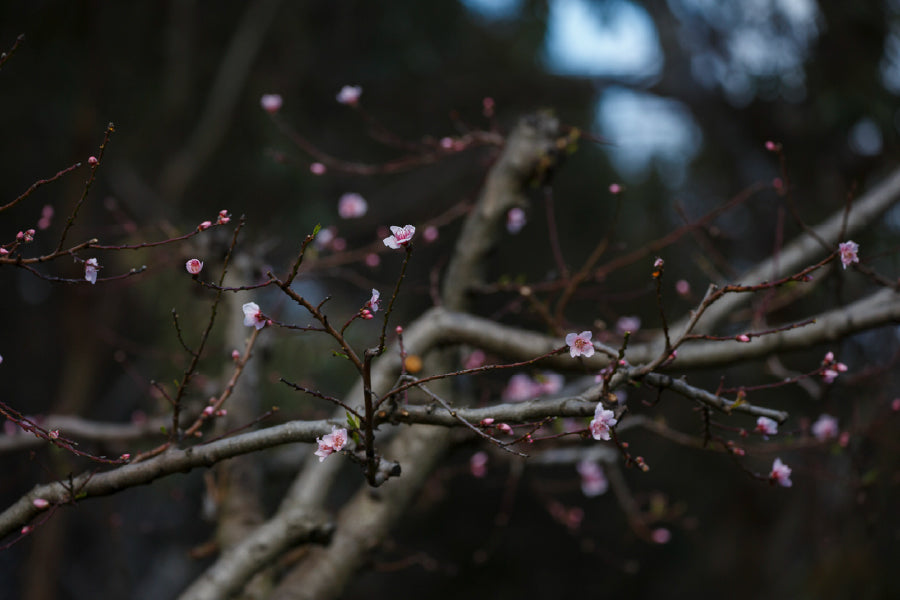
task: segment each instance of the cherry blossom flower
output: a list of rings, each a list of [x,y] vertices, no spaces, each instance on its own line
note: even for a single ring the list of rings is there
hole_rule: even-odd
[[[365,304],[373,313],[378,311],[380,308],[380,292],[376,289],[372,288],[372,294],[370,300]]]
[[[830,384],[838,377],[839,373],[837,370],[828,368],[830,369],[825,369],[822,373],[823,380],[826,384]]]
[[[212,222],[207,220],[202,222],[198,225],[198,229],[199,231],[203,231],[208,229],[212,226]]]
[[[473,476],[477,478],[481,478],[485,477],[487,473],[487,469],[486,467],[489,457],[487,453],[483,451],[479,451],[472,455],[470,459],[470,471]]]
[[[98,260],[95,258],[90,258],[85,261],[85,272],[84,276],[85,280],[91,283],[91,284],[95,284],[97,280],[97,276],[100,268]]]
[[[509,233],[516,234],[520,232],[527,223],[526,215],[523,209],[515,207],[508,211],[507,216],[507,222],[506,226]]]
[[[98,159],[94,156],[90,156],[88,159],[88,163],[93,166],[95,166],[99,163]]]
[[[263,94],[260,100],[261,107],[267,112],[272,113],[276,113],[281,109],[283,101],[281,95],[277,94]]]
[[[336,236],[337,229],[334,226],[326,228],[320,230],[317,235],[314,243],[317,248],[324,249],[331,245]]]
[[[345,193],[340,197],[338,205],[338,212],[340,216],[345,219],[358,218],[366,214],[368,206],[366,201],[359,193]]]
[[[530,399],[538,394],[537,385],[530,376],[524,373],[517,373],[511,377],[506,387],[502,393],[502,400],[510,402],[518,402]]]
[[[325,165],[319,162],[313,162],[309,168],[311,173],[315,175],[322,175],[326,173],[327,169]]]
[[[195,275],[200,273],[204,265],[204,263],[198,259],[194,258],[189,260],[185,263],[185,267],[188,273]]]
[[[362,86],[356,86],[344,85],[336,96],[337,101],[342,104],[354,106],[357,104],[362,93]]]
[[[792,487],[792,482],[790,478],[792,471],[792,469],[783,463],[780,458],[776,458],[773,463],[772,469],[769,475],[770,480],[784,487]]]
[[[675,285],[676,292],[682,296],[687,296],[690,292],[690,285],[688,281],[683,279],[677,281]]]
[[[258,305],[253,302],[243,304],[242,308],[244,315],[244,326],[254,326],[258,330],[262,329],[266,324],[267,320],[263,315]]]
[[[486,427],[492,425],[495,421],[495,419],[491,417],[483,418],[480,422],[481,425]]]
[[[383,243],[388,247],[392,249],[399,249],[402,247],[408,246],[414,236],[416,229],[413,225],[408,224],[402,228],[397,226],[390,226],[390,229],[393,235],[384,238]]]
[[[439,236],[439,229],[435,226],[431,225],[431,226],[426,227],[423,233],[423,237],[427,243],[431,243],[437,240]]]
[[[781,146],[780,144],[770,140],[769,140],[765,142],[765,149],[770,152],[775,152],[779,150],[780,150]]]
[[[570,347],[570,355],[574,358],[579,356],[583,356],[587,358],[591,357],[594,353],[595,349],[591,341],[592,332],[588,331],[584,331],[579,334],[573,333],[569,333],[565,339],[566,345]]]
[[[486,361],[486,355],[481,349],[474,349],[465,360],[463,367],[466,369],[474,369],[485,365]]]
[[[576,467],[581,477],[581,488],[584,495],[588,497],[595,497],[604,494],[608,489],[608,481],[601,466],[593,461],[585,459],[579,462]]]
[[[767,417],[762,416],[757,419],[755,430],[763,434],[764,436],[777,434],[778,428],[778,423],[772,419]]]
[[[37,498],[32,501],[33,506],[39,509],[44,509],[48,507],[50,503],[46,499],[42,498]]]
[[[839,248],[840,258],[844,269],[852,263],[858,263],[859,259],[857,254],[859,247],[854,241],[847,241],[839,244]]]
[[[633,333],[639,330],[641,326],[641,319],[637,316],[623,316],[618,319],[616,323],[616,329],[621,334],[628,332]]]
[[[617,421],[612,410],[608,410],[603,407],[602,403],[598,403],[595,412],[594,418],[590,423],[590,430],[594,439],[599,440],[611,440],[610,428],[616,425]]]
[[[623,188],[620,184],[616,183],[612,183],[609,187],[609,192],[614,195],[616,195],[622,192]]]
[[[379,265],[381,260],[379,255],[375,253],[370,253],[365,256],[364,262],[367,266],[371,268],[375,268]]]
[[[658,544],[664,544],[668,543],[671,539],[671,533],[668,529],[664,528],[657,528],[651,532],[651,537],[652,541]]]
[[[812,425],[811,430],[812,434],[821,442],[838,437],[839,433],[838,419],[832,416],[823,413]]]
[[[231,219],[227,209],[224,209],[219,211],[217,219],[216,224],[220,225],[229,223]]]
[[[547,371],[538,374],[535,378],[536,390],[539,395],[550,395],[558,393],[562,389],[565,379],[561,374]]]
[[[332,432],[323,436],[322,438],[317,438],[318,448],[314,454],[319,457],[320,462],[324,461],[331,454],[339,451],[346,445],[348,433],[345,428],[338,428],[332,425]]]

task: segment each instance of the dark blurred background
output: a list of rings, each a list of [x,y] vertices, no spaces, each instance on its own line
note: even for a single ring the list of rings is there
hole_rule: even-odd
[[[378,250],[379,228],[407,223],[440,225],[438,241],[418,246],[400,311],[406,320],[431,303],[428,276],[445,261],[460,222],[447,212],[474,199],[496,149],[469,148],[424,167],[385,175],[311,174],[311,159],[259,108],[262,93],[279,93],[285,99],[279,117],[322,151],[348,161],[377,164],[405,157],[405,151],[379,143],[368,134],[368,117],[410,142],[460,135],[471,129],[509,131],[522,115],[552,109],[563,123],[590,133],[551,181],[561,248],[572,268],[613,228],[612,256],[623,255],[697,217],[756,183],[784,176],[766,141],[782,143],[794,201],[807,223],[815,224],[896,167],[900,113],[900,2],[752,1],[450,0],[375,2],[183,1],[5,3],[0,12],[0,49],[8,49],[22,32],[26,40],[0,72],[0,204],[16,198],[33,182],[96,153],[109,121],[116,127],[91,194],[69,239],[129,243],[180,236],[223,209],[248,217],[241,248],[258,264],[284,269],[315,224],[333,228],[357,258],[338,260],[332,248],[316,249],[302,286],[310,297],[334,296],[332,311],[349,315],[366,301],[371,286],[390,289],[401,257],[382,253],[377,267],[364,264],[366,249]],[[429,597],[557,597],[574,593],[661,597],[889,598],[900,594],[892,569],[898,558],[898,459],[894,332],[887,330],[781,358],[790,369],[812,371],[828,349],[837,351],[852,375],[815,400],[795,387],[754,400],[795,413],[785,430],[799,432],[821,412],[837,415],[851,436],[849,446],[781,453],[794,468],[794,488],[776,489],[752,480],[724,457],[681,448],[643,433],[630,434],[653,470],[625,473],[641,506],[660,506],[659,523],[672,531],[671,543],[653,546],[632,535],[611,493],[585,500],[574,471],[528,466],[510,501],[506,464],[492,463],[490,479],[473,481],[465,467],[475,447],[461,448],[435,476],[388,548],[348,590],[347,597],[410,597],[427,588]],[[213,274],[230,236],[219,231],[183,246],[99,256],[106,277],[146,263],[145,275],[109,285],[52,285],[21,270],[0,269],[0,388],[3,401],[28,414],[76,414],[108,422],[166,412],[147,381],[177,379],[186,363],[170,322],[173,306],[194,336],[206,320],[209,296],[185,280],[184,259],[202,255]],[[0,555],[0,598],[172,598],[208,563],[187,553],[207,540],[212,527],[200,518],[202,474],[193,473],[61,511],[33,535]],[[710,282],[730,278],[800,231],[771,188],[715,222],[700,244],[688,238],[665,251],[668,281],[690,281],[693,299],[664,291],[672,315],[686,311]],[[275,335],[263,360],[263,406],[280,405],[283,418],[328,415],[328,406],[299,400],[276,383],[281,374],[336,395],[345,392],[348,370],[319,339]],[[572,306],[571,327],[614,330],[617,317],[637,314],[652,328],[657,309],[646,263],[615,272]],[[536,189],[525,229],[505,241],[490,268],[498,280],[542,281],[557,275],[548,243],[544,197]],[[83,169],[38,191],[0,219],[0,243],[37,223],[45,204],[57,214],[29,251],[52,250],[87,176]],[[6,505],[34,484],[88,467],[68,456],[43,450],[3,455],[0,495]],[[857,239],[873,266],[896,278],[897,210]],[[864,280],[852,277],[825,282],[820,293],[778,315],[788,322],[864,292]],[[481,313],[540,327],[501,295],[478,299]],[[699,433],[698,417],[675,400],[650,412],[691,433]],[[366,217],[345,221],[336,213],[339,196],[359,192],[370,204]],[[273,294],[245,295],[285,321],[306,319]],[[730,384],[771,382],[761,361],[728,373]],[[586,511],[580,527],[571,529],[553,519],[553,502]],[[195,396],[202,400],[221,374],[221,360],[203,364]],[[334,95],[346,84],[363,86],[362,111],[338,104]],[[272,453],[271,503],[292,474]],[[64,260],[43,267],[48,275],[80,278],[83,266]],[[487,378],[479,395],[495,400],[505,381]],[[218,330],[210,355],[226,357],[230,350]],[[626,188],[619,210],[607,187],[616,181]],[[762,454],[749,468],[766,472],[774,455]],[[494,119],[482,114],[487,96],[495,101]],[[508,511],[509,526],[496,527],[495,516]],[[244,281],[259,280],[262,269],[247,269]],[[720,373],[698,374],[715,387]],[[372,329],[359,328],[359,340],[369,342]]]

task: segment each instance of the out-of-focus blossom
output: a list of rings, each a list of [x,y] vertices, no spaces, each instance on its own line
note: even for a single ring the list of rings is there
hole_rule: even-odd
[[[759,432],[765,436],[777,434],[778,428],[778,423],[772,419],[767,417],[762,416],[757,419],[755,430]]]
[[[380,292],[376,289],[373,288],[370,300],[366,303],[366,307],[370,309],[373,313],[377,312],[380,308]]]
[[[489,458],[488,454],[482,450],[472,455],[470,459],[470,471],[473,476],[477,478],[482,478],[486,476],[487,472],[487,465]]]
[[[624,188],[620,184],[616,183],[612,183],[609,187],[609,192],[614,195],[616,195],[622,192]]]
[[[792,482],[790,478],[792,471],[792,469],[782,462],[780,458],[776,458],[773,463],[772,469],[770,473],[769,478],[773,481],[784,487],[792,487]]]
[[[309,168],[311,173],[315,175],[322,175],[326,173],[327,169],[323,163],[317,162],[313,162]]]
[[[474,349],[465,360],[464,365],[463,365],[465,369],[472,369],[484,366],[486,360],[486,356],[484,352],[479,349]]]
[[[618,319],[616,323],[616,329],[621,334],[628,332],[633,333],[639,330],[641,326],[641,319],[637,316],[623,316]]]
[[[520,232],[528,222],[524,210],[518,207],[514,207],[507,212],[507,222],[506,226],[509,233],[516,234]]]
[[[439,235],[439,229],[435,226],[431,225],[426,227],[423,233],[423,237],[426,242],[432,243],[438,239]]]
[[[277,94],[263,94],[260,100],[261,107],[267,112],[272,113],[278,112],[282,106],[283,101],[281,95]]]
[[[507,385],[502,394],[503,400],[510,402],[515,402],[527,400],[537,395],[537,384],[533,381],[531,377],[524,373],[517,373],[511,377]]]
[[[668,543],[671,539],[671,533],[668,529],[664,528],[657,528],[651,532],[651,537],[652,541],[658,544],[664,544]]]
[[[595,462],[586,459],[579,462],[576,467],[581,477],[581,489],[585,496],[590,497],[594,497],[604,494],[608,489],[608,481],[601,466]]]
[[[340,197],[338,205],[338,212],[341,217],[345,219],[358,218],[366,214],[368,207],[366,200],[359,193],[345,193]]]
[[[336,96],[336,99],[339,103],[352,106],[357,104],[362,94],[362,86],[356,86],[344,85]]]
[[[840,433],[838,423],[838,419],[832,416],[823,413],[812,425],[811,432],[819,441],[823,442],[838,437]]]

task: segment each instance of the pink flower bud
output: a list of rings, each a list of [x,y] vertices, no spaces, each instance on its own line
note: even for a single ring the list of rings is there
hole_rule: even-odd
[[[198,229],[199,231],[203,231],[210,228],[212,226],[212,222],[210,221],[204,221],[198,225]]]
[[[506,423],[501,423],[497,425],[498,430],[511,435],[513,431],[512,427]]]
[[[770,140],[765,142],[765,149],[770,152],[775,152],[781,149],[781,145],[773,141]]]
[[[748,343],[750,342],[750,338],[747,334],[742,334],[735,337],[736,340],[743,343]]]
[[[488,426],[492,425],[495,421],[495,419],[490,417],[487,418],[483,419],[482,419],[480,423],[483,426]]]
[[[49,438],[54,440],[59,438],[59,430],[57,429],[58,430],[53,430],[48,432],[48,434]]]
[[[119,460],[126,461],[130,459],[131,458],[131,454],[129,453],[125,453],[121,455],[120,454]]]
[[[203,268],[204,263],[198,259],[194,258],[189,260],[185,263],[185,267],[188,273],[195,275],[199,274]]]
[[[207,417],[211,416],[214,412],[214,410],[213,406],[206,406],[203,411],[203,415]]]
[[[231,356],[234,361],[238,361],[239,360],[241,356],[240,352],[236,349],[235,349],[233,350],[232,351]]]
[[[26,525],[21,528],[21,534],[23,535],[27,535],[33,531],[33,527],[30,525]]]
[[[48,507],[50,503],[46,499],[42,498],[37,498],[32,501],[33,506],[39,509],[44,509]]]
[[[5,248],[0,248],[0,256],[4,256],[9,254],[9,251]]]
[[[227,409],[220,409],[214,414],[219,417],[223,417],[227,415]]]
[[[319,162],[315,162],[310,165],[310,172],[315,175],[322,175],[326,173],[326,169],[325,165]]]
[[[88,164],[92,165],[93,166],[97,165],[99,163],[98,159],[94,156],[90,156],[88,159]]]
[[[403,327],[398,325],[399,326],[396,326],[395,330],[398,335],[402,334],[404,330],[403,331]]]

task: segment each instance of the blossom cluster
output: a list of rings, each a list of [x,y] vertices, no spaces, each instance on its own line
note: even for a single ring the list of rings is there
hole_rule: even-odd
[[[343,449],[347,442],[348,436],[348,431],[344,428],[338,428],[332,425],[332,432],[316,439],[318,447],[314,454],[319,457],[320,462],[324,461],[328,456]]]

